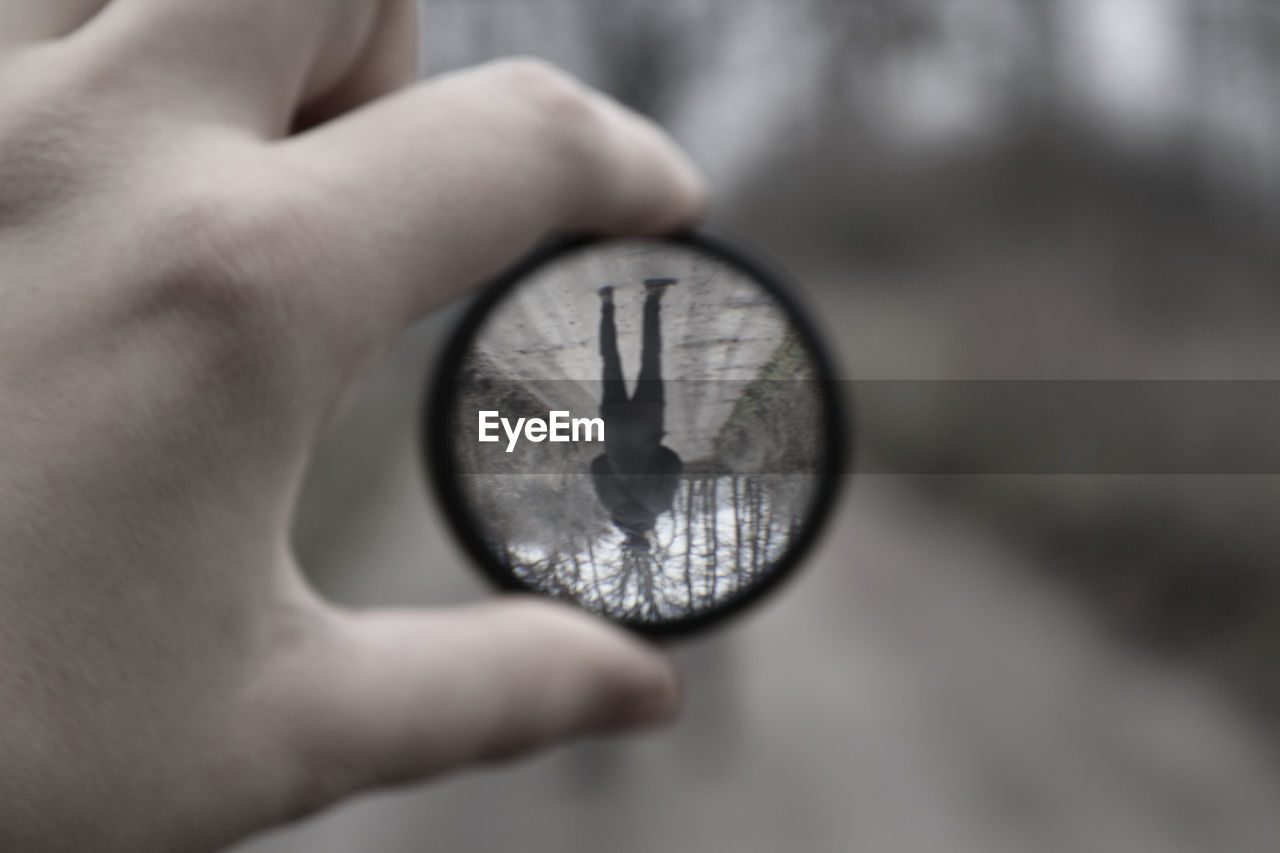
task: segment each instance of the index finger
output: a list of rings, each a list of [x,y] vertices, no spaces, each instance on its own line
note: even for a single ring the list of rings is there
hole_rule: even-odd
[[[702,216],[707,194],[700,174],[669,138],[652,123],[536,60],[508,60],[420,85],[280,145],[277,154],[290,159],[290,171],[307,177],[308,190],[323,185],[327,196],[341,201],[310,221],[313,231],[339,242],[361,234],[363,250],[349,254],[342,276],[353,285],[335,298],[335,308],[376,300],[402,326],[511,263],[551,232],[568,231],[613,234],[659,234],[686,226]]]

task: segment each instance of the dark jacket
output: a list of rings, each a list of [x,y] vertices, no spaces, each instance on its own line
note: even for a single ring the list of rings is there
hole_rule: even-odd
[[[607,453],[596,457],[590,466],[597,496],[617,527],[627,533],[642,534],[653,530],[658,516],[672,508],[683,464],[678,455],[665,446],[653,445],[645,455],[627,454],[625,464],[619,464],[616,458]]]

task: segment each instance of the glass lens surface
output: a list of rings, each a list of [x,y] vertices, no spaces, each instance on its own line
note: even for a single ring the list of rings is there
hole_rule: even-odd
[[[648,240],[613,240],[585,245],[549,261],[507,290],[476,329],[458,360],[450,401],[448,437],[459,495],[493,561],[526,587],[618,620],[641,624],[672,622],[720,608],[770,576],[790,550],[813,508],[827,458],[822,379],[810,343],[774,291],[735,263],[690,245]]]

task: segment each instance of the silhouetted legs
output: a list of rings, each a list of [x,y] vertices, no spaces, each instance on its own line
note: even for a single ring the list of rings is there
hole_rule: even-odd
[[[617,340],[617,332],[614,318],[613,287],[607,286],[598,289],[601,300],[600,350],[603,362],[603,392],[600,412],[605,419],[606,435],[617,438],[613,446],[658,447],[665,433],[663,428],[665,404],[661,354],[661,299],[666,288],[676,283],[675,279],[650,279],[645,282],[646,294],[643,311],[641,368],[634,393],[628,397]]]
[[[641,368],[633,400],[637,402],[656,403],[664,403],[661,360],[661,331],[660,304],[662,288],[651,288],[648,292],[644,303]]]
[[[607,286],[600,288],[599,293],[602,299],[600,333],[600,351],[603,363],[602,383],[603,387],[602,406],[627,402],[627,393],[617,341],[617,333],[614,319],[613,288]]]

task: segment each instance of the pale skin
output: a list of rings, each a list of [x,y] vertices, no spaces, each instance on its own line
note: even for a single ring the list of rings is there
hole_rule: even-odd
[[[317,438],[359,378],[408,325],[508,264],[550,232],[657,234],[694,222],[704,207],[704,188],[692,165],[656,127],[541,62],[514,59],[416,84],[417,9],[399,0],[0,0],[0,851],[208,851],[366,789],[425,779],[581,736],[644,729],[671,720],[679,705],[678,677],[662,652],[570,609],[524,600],[439,611],[349,612],[322,601],[306,586],[287,539],[296,495]]]

